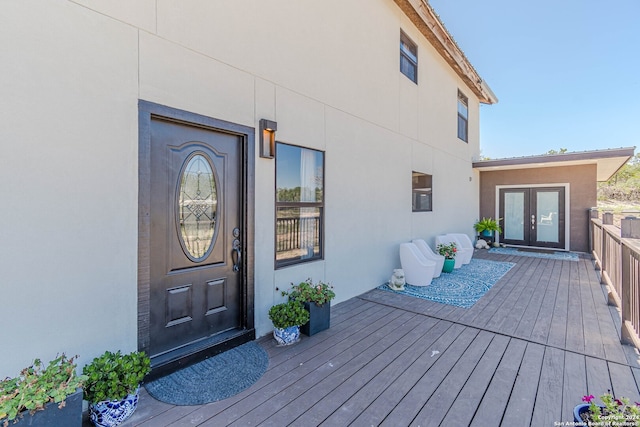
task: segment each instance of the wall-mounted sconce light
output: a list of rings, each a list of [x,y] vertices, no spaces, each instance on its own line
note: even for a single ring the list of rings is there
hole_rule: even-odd
[[[277,122],[265,119],[260,119],[259,125],[260,129],[260,157],[273,159],[275,156],[275,133],[277,129]]]

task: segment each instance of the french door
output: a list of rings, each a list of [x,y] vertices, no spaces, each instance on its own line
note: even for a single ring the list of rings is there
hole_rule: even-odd
[[[525,246],[565,249],[565,187],[531,187],[529,188],[505,188],[499,190],[499,215],[502,219],[501,223],[502,231],[500,238],[501,243]]]

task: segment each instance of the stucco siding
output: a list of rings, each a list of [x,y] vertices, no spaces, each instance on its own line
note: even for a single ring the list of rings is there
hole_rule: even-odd
[[[0,364],[0,378],[15,375],[37,357],[48,360],[63,352],[82,355],[81,364],[108,348],[136,349],[137,189],[137,162],[138,32],[130,26],[72,3],[61,1],[24,2],[12,1],[4,4],[0,20],[0,73],[3,83],[0,120],[0,191],[3,208],[0,213],[0,292],[3,310],[0,338],[4,351]]]
[[[478,206],[478,179],[471,162],[479,153],[478,100],[391,0],[325,1],[178,1],[9,0],[0,16],[0,72],[5,83],[0,101],[1,187],[5,209],[0,214],[0,265],[5,318],[13,326],[0,328],[0,340],[9,348],[0,364],[0,377],[14,375],[36,357],[49,359],[61,352],[81,355],[81,365],[107,349],[129,351],[137,349],[138,147],[138,103],[139,99],[254,128],[262,118],[278,121],[277,141],[325,151],[325,260],[275,270],[274,265],[274,215],[275,161],[255,157],[255,322],[258,336],[270,332],[267,309],[281,298],[278,290],[308,277],[333,283],[339,302],[379,285],[399,266],[398,243],[420,237],[432,243],[434,235],[452,231],[471,233]],[[433,174],[433,212],[411,212],[411,170]],[[399,36],[402,28],[418,46],[418,85],[399,72]],[[456,99],[459,88],[469,97],[469,142],[456,137]]]

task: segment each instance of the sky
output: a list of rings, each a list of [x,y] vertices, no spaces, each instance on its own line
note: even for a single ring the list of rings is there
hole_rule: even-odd
[[[640,0],[540,0],[533,2],[506,0],[429,0],[430,3],[471,63],[499,100],[498,104],[480,106],[480,136],[481,154],[492,159],[534,155],[564,148],[571,152],[635,146],[640,146]]]

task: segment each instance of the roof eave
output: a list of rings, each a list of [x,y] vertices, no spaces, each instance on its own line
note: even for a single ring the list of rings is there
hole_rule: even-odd
[[[433,9],[426,0],[393,0],[431,44],[442,57],[473,92],[483,104],[495,104],[499,100],[487,84],[483,80],[466,57]]]
[[[612,177],[616,172],[634,156],[635,147],[625,147],[622,148],[599,150],[548,155],[540,155],[512,158],[485,160],[477,161],[473,162],[473,168],[479,171],[493,171],[519,169],[536,168],[556,167],[585,164],[597,164],[597,181],[606,181]]]

